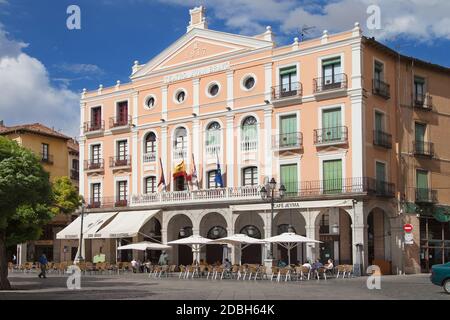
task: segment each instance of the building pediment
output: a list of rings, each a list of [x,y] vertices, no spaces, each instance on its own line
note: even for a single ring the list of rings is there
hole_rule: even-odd
[[[221,57],[235,53],[243,52],[272,47],[274,42],[251,37],[231,34],[205,29],[194,28],[175,42],[161,53],[144,65],[141,65],[131,76],[132,81],[155,73],[163,73],[182,68],[198,64],[201,62],[213,61]]]

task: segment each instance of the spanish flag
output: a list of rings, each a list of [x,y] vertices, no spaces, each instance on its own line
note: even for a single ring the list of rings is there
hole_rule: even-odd
[[[173,178],[184,177],[186,178],[186,167],[184,161],[184,160],[174,168]]]

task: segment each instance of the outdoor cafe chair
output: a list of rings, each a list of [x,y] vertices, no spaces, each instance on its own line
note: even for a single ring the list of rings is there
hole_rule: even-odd
[[[352,277],[353,273],[353,266],[351,265],[345,265],[345,269],[344,278],[346,273],[348,277],[348,278]]]
[[[282,281],[284,276],[284,280],[286,283],[288,279],[288,277],[290,281],[291,279],[291,271],[290,267],[286,267],[284,268],[280,268],[279,271],[277,279],[278,282]]]
[[[163,275],[167,277],[168,277],[169,266],[168,265],[164,265],[162,266],[161,266],[158,276],[160,279]]]
[[[243,276],[243,280],[245,280],[245,278],[248,272],[248,268],[247,265],[241,265],[239,268],[239,270],[237,280],[239,280],[241,276]]]
[[[239,274],[240,266],[238,265],[233,265],[231,269],[230,276],[230,278],[237,278]]]
[[[274,267],[274,265],[271,269],[272,273],[271,271],[271,280],[270,278],[271,282],[273,279],[278,277],[279,272],[280,268],[278,267]]]
[[[320,280],[320,276],[322,275],[326,281],[327,279],[327,269],[325,267],[321,267],[315,270],[315,274],[317,278],[317,280]]]
[[[249,275],[248,280],[251,280],[252,279],[252,275],[255,275],[255,278],[258,270],[258,267],[255,265],[250,265],[248,268]]]
[[[214,273],[214,267],[212,265],[208,265],[206,268],[207,275],[206,279],[208,280],[211,273],[211,279]]]
[[[176,265],[170,265],[169,269],[168,270],[168,277],[169,275],[172,276],[174,274],[177,267]]]
[[[159,275],[162,269],[161,266],[158,265],[153,268],[153,272],[151,273],[149,277],[153,276],[155,279],[158,275],[158,273]]]
[[[217,279],[218,274],[220,273],[220,278],[222,281],[225,272],[225,268],[221,266],[217,266],[216,268],[215,266],[214,272],[214,276],[213,274],[214,279]]]
[[[179,276],[180,280],[183,276],[183,279],[187,271],[187,269],[184,265],[180,265],[179,267],[180,271]]]
[[[206,265],[201,265],[197,268],[199,269],[199,273],[198,273],[200,278],[204,276],[203,275],[207,274],[206,273],[207,267]]]
[[[267,279],[266,267],[264,266],[260,266],[256,268],[256,270],[254,278],[255,282],[258,278],[259,277],[262,281],[265,277]]]

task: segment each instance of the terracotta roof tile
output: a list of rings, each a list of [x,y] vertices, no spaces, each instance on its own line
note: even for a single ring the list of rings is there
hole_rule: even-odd
[[[39,123],[35,123],[33,124],[26,124],[14,126],[0,126],[0,134],[6,134],[15,132],[20,131],[30,132],[33,133],[45,135],[68,140],[71,139],[71,138],[61,133],[43,125]]]

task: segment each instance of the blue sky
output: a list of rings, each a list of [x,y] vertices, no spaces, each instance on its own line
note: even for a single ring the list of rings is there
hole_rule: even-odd
[[[37,86],[42,91],[49,90],[43,99],[47,105],[55,103],[54,109],[47,110],[54,116],[40,117],[38,113],[30,113],[22,107],[15,108],[14,86],[17,82],[18,89],[32,89],[28,83],[18,81],[8,81],[8,105],[0,103],[0,115],[7,124],[40,121],[64,130],[73,135],[77,134],[78,93],[84,88],[96,89],[100,83],[106,86],[114,85],[117,79],[127,83],[134,59],[145,63],[185,33],[189,18],[188,9],[202,2],[207,8],[209,27],[216,30],[253,35],[263,32],[266,25],[271,25],[276,33],[279,44],[291,43],[301,25],[316,26],[315,33],[320,34],[324,28],[334,32],[352,29],[354,21],[359,21],[364,28],[367,17],[366,7],[377,2],[381,8],[382,30],[365,33],[374,36],[393,48],[399,48],[402,53],[450,67],[450,20],[447,16],[450,11],[450,1],[422,0],[399,0],[395,1],[381,0],[336,0],[330,1],[298,0],[219,0],[200,1],[182,0],[70,0],[0,0],[0,66],[8,65],[10,69],[0,68],[0,78],[12,77],[12,69],[20,69],[26,79],[28,72],[47,84]],[[66,25],[66,9],[71,3],[81,7],[81,30],[67,30]],[[30,94],[29,100],[21,96],[21,106],[34,103],[38,96]],[[61,102],[65,104],[66,112],[59,112]],[[5,48],[14,48],[14,54],[9,54]]]

